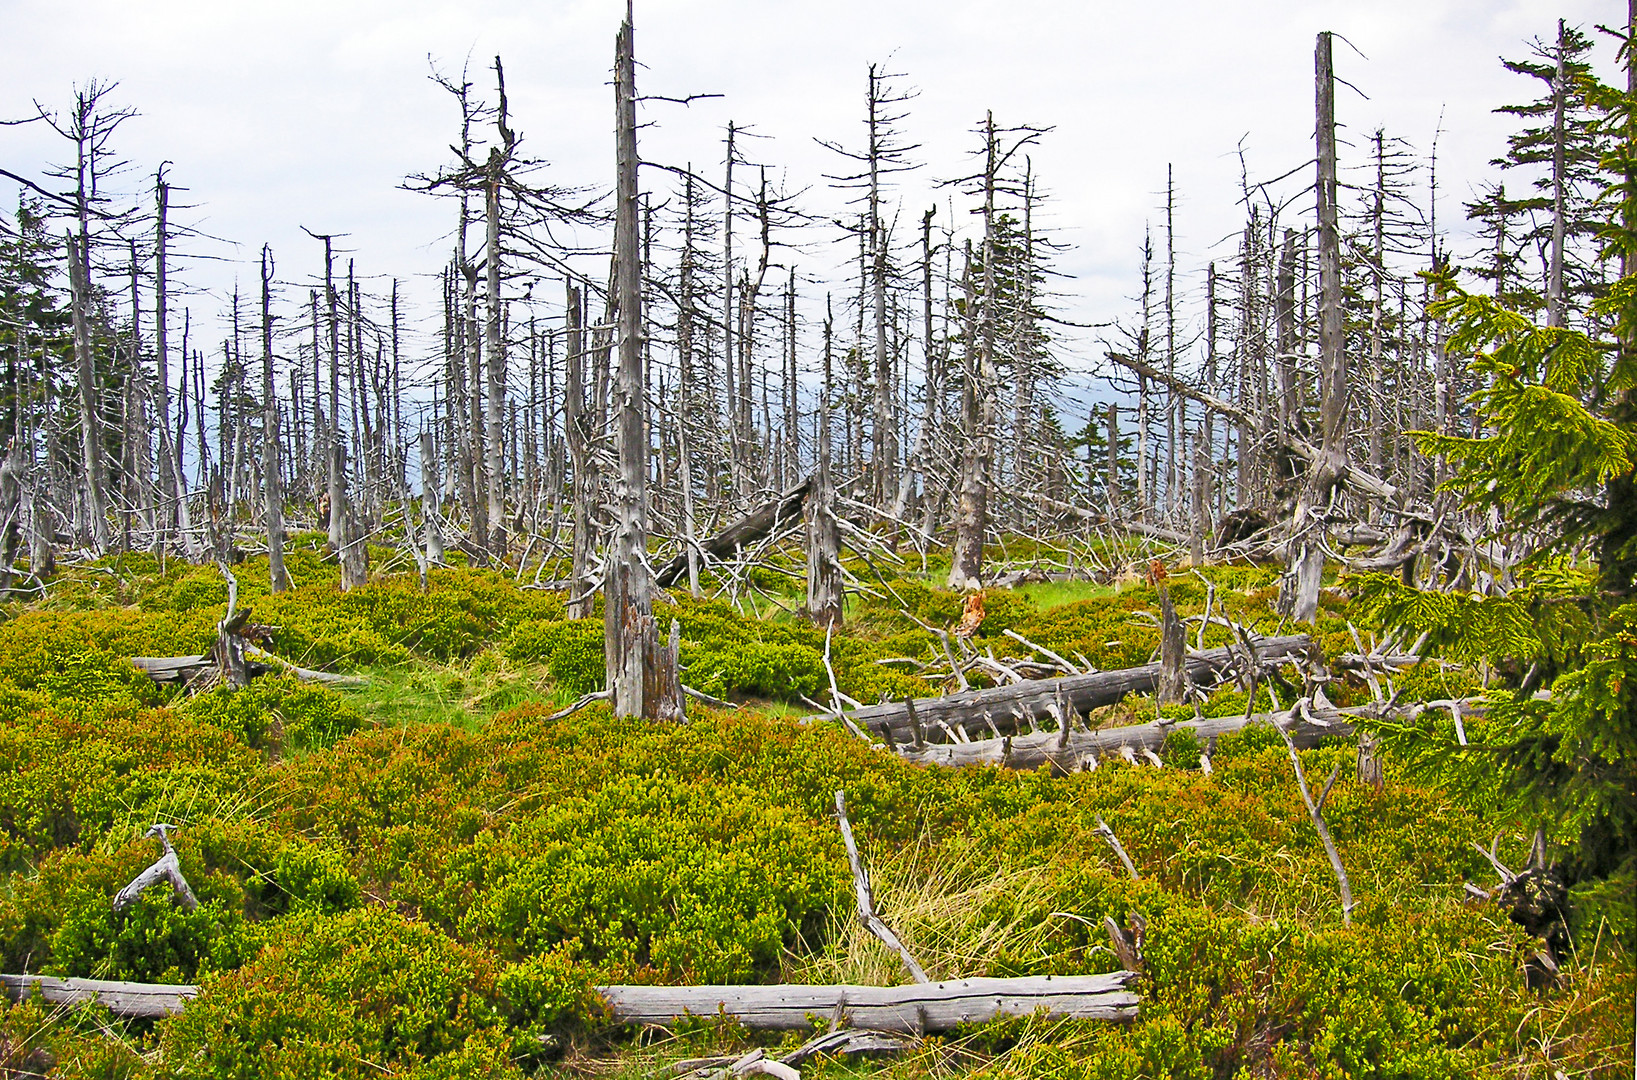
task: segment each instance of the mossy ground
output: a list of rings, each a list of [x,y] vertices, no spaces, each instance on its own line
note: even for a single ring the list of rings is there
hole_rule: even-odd
[[[858,928],[830,801],[844,787],[883,911],[936,977],[1112,970],[1103,917],[1143,913],[1150,925],[1141,1019],[1131,1026],[1011,1021],[936,1039],[897,1061],[811,1064],[814,1077],[1625,1076],[1631,1065],[1633,954],[1602,925],[1579,925],[1562,986],[1541,994],[1524,989],[1520,960],[1534,947],[1496,908],[1465,902],[1461,884],[1493,877],[1471,842],[1499,836],[1502,858],[1520,863],[1527,839],[1519,825],[1392,774],[1384,793],[1352,782],[1353,748],[1340,740],[1305,753],[1310,774],[1342,773],[1326,811],[1360,903],[1344,928],[1331,872],[1298,797],[1282,743],[1258,730],[1219,743],[1210,777],[1179,742],[1162,770],[1116,763],[1078,775],[916,769],[805,713],[827,690],[822,636],[782,609],[798,599],[780,574],[739,595],[695,600],[674,589],[659,613],[681,621],[688,682],[746,703],[738,710],[699,709],[679,728],[616,720],[600,705],[555,722],[550,715],[601,680],[600,620],[566,621],[560,595],[517,586],[533,577],[462,568],[436,571],[424,596],[410,573],[342,595],[314,537],[291,552],[294,591],[267,597],[264,559],[240,565],[241,601],[273,629],[273,649],[298,663],[367,675],[361,690],[314,689],[286,680],[184,700],[158,690],[122,658],[202,650],[226,599],[217,571],[131,555],[68,571],[39,601],[0,608],[0,960],[7,971],[203,982],[206,991],[181,1017],[152,1026],[22,1004],[0,1016],[0,1074],[119,1077],[648,1075],[674,1059],[779,1042],[706,1019],[669,1034],[613,1030],[599,1018],[589,987],[600,981],[901,980],[894,958]],[[1147,661],[1155,647],[1152,588],[1071,582],[992,593],[977,644],[1003,657],[1027,654],[1003,629],[1105,668]],[[962,600],[935,588],[914,557],[896,572],[851,568],[876,594],[856,594],[830,653],[842,691],[865,701],[943,691],[890,656],[937,661],[942,647],[898,609],[948,627]],[[157,852],[141,831],[155,819],[173,820],[182,864],[203,903],[189,915],[155,896],[116,916],[107,900]],[[1271,632],[1272,574],[1246,567],[1205,570],[1215,607]],[[1397,679],[1406,699],[1471,690],[1473,674],[1424,667]],[[1352,649],[1345,591],[1330,592],[1316,634],[1328,654]],[[1094,830],[1099,815],[1118,832],[1143,875],[1131,882]],[[1202,610],[1206,581],[1179,570],[1170,585],[1184,615]],[[1242,711],[1244,694],[1221,690],[1205,711]],[[1152,715],[1153,703],[1132,700],[1118,718]],[[1353,684],[1330,689],[1341,703],[1368,696]]]

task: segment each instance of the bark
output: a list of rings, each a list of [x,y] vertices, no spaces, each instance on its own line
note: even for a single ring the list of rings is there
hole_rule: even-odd
[[[686,1017],[708,1017],[724,1015],[751,1029],[784,1030],[810,1028],[813,1016],[844,1016],[849,1022],[869,1030],[917,1034],[950,1030],[962,1024],[983,1023],[1001,1017],[1020,1017],[1043,1013],[1047,1019],[1095,1019],[1129,1021],[1136,1018],[1140,997],[1128,988],[1137,975],[1124,971],[1101,975],[980,978],[891,987],[831,985],[607,986],[597,988],[617,1024],[669,1024]]]
[[[96,387],[89,320],[89,268],[88,237],[83,231],[77,239],[71,232],[66,235],[70,276],[73,343],[79,393],[81,446],[83,474],[82,478],[89,538],[94,551],[99,554],[106,550],[110,540],[105,505],[106,490]]]
[[[1309,720],[1291,712],[1261,713],[1176,722],[1163,721],[1070,732],[1065,739],[1060,732],[1037,732],[962,742],[930,744],[917,748],[908,743],[894,746],[900,757],[913,764],[952,767],[991,765],[1019,771],[1032,771],[1047,766],[1055,775],[1096,769],[1104,759],[1131,755],[1132,760],[1160,751],[1172,732],[1188,731],[1204,746],[1217,738],[1266,723],[1284,729],[1299,748],[1311,748],[1330,736],[1346,737],[1355,731],[1351,719],[1371,712],[1370,706],[1352,709],[1309,708]]]
[[[1291,520],[1287,542],[1288,568],[1280,604],[1296,621],[1315,621],[1325,556],[1324,522],[1334,490],[1348,470],[1345,442],[1347,419],[1347,373],[1344,344],[1339,233],[1337,219],[1337,166],[1331,33],[1319,33],[1316,48],[1316,109],[1318,242],[1320,287],[1319,324],[1322,440],[1318,456],[1314,458]]]
[[[489,434],[486,461],[488,485],[487,516],[490,529],[488,546],[493,557],[504,560],[508,548],[505,517],[501,427],[505,410],[507,366],[506,344],[501,330],[502,308],[501,290],[502,262],[500,209],[500,188],[515,139],[508,126],[504,77],[500,57],[495,57],[495,68],[499,90],[497,121],[503,145],[490,147],[485,183],[486,247],[486,311],[485,342],[487,383],[485,399],[486,426]]]
[[[186,1002],[197,996],[199,987],[188,984],[149,984],[117,981],[6,974],[0,976],[0,985],[11,1000],[20,1001],[36,996],[46,1004],[69,1007],[96,1003],[117,1017],[136,1019],[158,1019],[181,1011]]]
[[[992,383],[992,352],[994,344],[994,199],[998,149],[991,113],[986,121],[985,228],[983,243],[984,284],[981,310],[977,308],[971,280],[970,251],[965,276],[968,311],[982,310],[975,343],[969,318],[965,392],[963,396],[963,460],[951,567],[946,586],[957,591],[982,589],[983,546],[988,526],[987,508],[993,452],[994,397]]]
[[[638,224],[638,172],[634,46],[634,29],[628,16],[616,39],[616,212],[614,268],[619,360],[614,402],[619,465],[613,499],[616,522],[604,583],[606,677],[616,716],[680,721],[683,709],[675,646],[660,643],[651,603],[652,580],[646,552],[647,534],[646,476],[647,460]]]
[[[590,451],[590,436],[584,398],[585,342],[583,327],[583,303],[580,291],[571,283],[566,283],[567,305],[567,348],[565,386],[565,435],[572,469],[573,507],[570,596],[567,607],[568,617],[576,619],[590,617],[595,587],[591,566],[596,544],[594,521],[597,488]]]
[[[426,561],[432,565],[442,565],[445,558],[442,534],[442,518],[438,486],[437,462],[431,433],[423,430],[419,436],[419,455],[422,484],[422,511],[425,534],[425,549]]]
[[[1566,227],[1565,192],[1566,187],[1565,164],[1566,111],[1569,87],[1566,69],[1566,22],[1560,18],[1555,50],[1556,68],[1552,83],[1553,109],[1552,178],[1552,223],[1546,296],[1548,325],[1556,328],[1565,325],[1566,305],[1563,276]]]
[[[730,558],[738,551],[760,541],[800,515],[804,503],[814,486],[814,477],[808,477],[773,499],[763,503],[737,518],[721,531],[698,545],[705,554],[716,559]],[[687,551],[678,553],[655,573],[655,584],[663,588],[670,588],[683,578],[688,568]]]
[[[1078,713],[1119,702],[1128,694],[1154,692],[1163,667],[1156,662],[1132,668],[1038,680],[917,700],[910,706],[903,702],[879,704],[846,712],[849,721],[875,735],[889,730],[891,742],[914,742],[915,723],[911,721],[911,709],[925,733],[941,731],[944,725],[971,735],[988,734],[992,725],[1005,731],[1050,717],[1061,706]],[[1222,647],[1195,652],[1186,659],[1184,667],[1189,679],[1200,686],[1209,686],[1225,676],[1255,674],[1243,671],[1247,660],[1242,647]],[[1255,644],[1257,672],[1309,648],[1310,640],[1306,634],[1258,639]]]
[[[844,593],[841,573],[839,531],[834,508],[834,488],[831,473],[831,428],[833,320],[827,310],[823,331],[823,396],[818,409],[817,467],[807,505],[806,615],[815,625],[838,629],[844,618]]]
[[[277,593],[289,588],[290,580],[284,565],[284,530],[280,462],[281,449],[278,408],[274,388],[271,311],[270,306],[273,265],[269,248],[264,244],[261,266],[261,302],[263,369],[263,436],[265,520],[269,555],[270,592]]]
[[[1185,629],[1177,615],[1167,586],[1161,584],[1158,590],[1161,624],[1160,662],[1161,670],[1156,690],[1157,701],[1161,706],[1185,703],[1190,688],[1184,661],[1187,649]]]

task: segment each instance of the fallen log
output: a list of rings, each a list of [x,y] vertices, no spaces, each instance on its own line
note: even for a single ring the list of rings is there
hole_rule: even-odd
[[[211,654],[162,657],[130,657],[131,662],[158,683],[190,686],[207,681],[214,681],[219,673],[217,662]],[[273,670],[266,664],[246,661],[245,668],[248,678],[254,678]]]
[[[101,1004],[118,1017],[154,1019],[182,1011],[184,1003],[198,994],[198,987],[193,985],[153,984],[73,978],[56,978],[34,975],[0,974],[0,983],[11,1001],[22,1001],[35,994],[48,1004],[71,1006]]]
[[[687,1016],[712,1017],[725,1014],[752,1029],[793,1030],[810,1027],[813,1016],[836,1017],[869,1031],[914,1034],[949,1030],[963,1023],[979,1023],[1006,1016],[1028,1016],[1042,1009],[1052,1018],[1128,1021],[1137,1018],[1140,996],[1128,988],[1137,973],[1121,971],[1101,975],[966,979],[890,987],[797,984],[673,986],[611,985],[596,988],[617,1023],[666,1025]],[[98,1003],[121,1017],[156,1018],[179,1012],[200,991],[196,985],[138,983],[25,975],[0,975],[7,997],[17,1002],[36,992],[46,1003],[75,1006]]]
[[[983,1023],[999,1017],[1028,1016],[1042,1009],[1050,1018],[1131,1021],[1137,1016],[1140,997],[1127,987],[1137,977],[1134,972],[1122,971],[1102,975],[967,979],[888,987],[829,985],[606,986],[597,988],[617,1023],[666,1025],[686,1017],[728,1016],[750,1029],[794,1030],[810,1027],[814,1017],[845,1017],[844,1023],[876,1031],[916,1034],[949,1030],[963,1023]]]
[[[212,655],[186,655],[165,657],[130,657],[132,664],[159,683],[191,686],[203,680],[212,680],[220,670]],[[297,666],[254,646],[245,645],[245,669],[249,678],[253,679],[274,671],[282,670],[303,681],[336,686],[363,686],[368,681],[360,677],[322,672]]]
[[[1077,713],[1120,702],[1127,694],[1154,692],[1161,673],[1161,664],[1157,662],[1132,668],[1038,680],[905,702],[891,702],[848,711],[841,715],[874,736],[885,736],[888,742],[922,744],[926,738],[947,727],[969,735],[989,735],[991,725],[1000,733],[1054,715],[1061,706]],[[1187,657],[1185,665],[1189,679],[1195,686],[1209,686],[1231,672],[1244,650],[1235,646],[1198,651]],[[1307,650],[1311,642],[1307,634],[1257,639],[1254,644],[1258,666],[1265,667]]]
[[[794,487],[747,512],[713,536],[700,543],[700,548],[706,555],[719,559],[725,559],[733,555],[736,550],[756,543],[788,521],[800,515],[804,501],[813,481],[808,477]],[[687,551],[683,550],[660,568],[655,575],[655,583],[664,589],[675,585],[687,572]]]
[[[237,610],[238,581],[225,562],[219,562],[218,566],[227,584],[228,596],[226,612],[217,625],[217,636],[209,654],[165,657],[131,657],[131,662],[158,683],[172,683],[186,687],[192,692],[201,692],[219,684],[235,687],[247,686],[250,680],[276,669],[285,670],[302,680],[332,685],[362,685],[365,680],[304,669],[257,647],[246,639],[259,634],[264,641],[273,628],[249,625],[250,609]]]
[[[1345,708],[1303,700],[1296,708],[1280,711],[1178,722],[1162,721],[1064,733],[1044,732],[935,745],[898,744],[894,747],[905,760],[918,764],[954,766],[988,764],[1028,771],[1047,765],[1059,772],[1084,771],[1110,755],[1135,757],[1158,751],[1171,731],[1191,731],[1201,743],[1258,724],[1269,724],[1288,736],[1297,748],[1308,749],[1327,736],[1353,736],[1353,718],[1390,718],[1400,721],[1412,719],[1429,710],[1467,710],[1468,716],[1484,712],[1484,701],[1476,699],[1428,701],[1397,706],[1375,704]]]
[[[1107,757],[1158,751],[1171,731],[1190,730],[1201,743],[1260,723],[1273,723],[1276,717],[1299,747],[1311,747],[1326,735],[1352,735],[1351,717],[1372,713],[1372,707],[1345,709],[1310,707],[1308,712],[1319,724],[1288,713],[1264,713],[1179,722],[1161,721],[1068,733],[1066,740],[1060,732],[1045,732],[925,746],[899,745],[896,749],[905,760],[918,764],[953,766],[991,764],[1011,769],[1032,770],[1045,765],[1057,772],[1076,772],[1095,767],[1098,761]]]

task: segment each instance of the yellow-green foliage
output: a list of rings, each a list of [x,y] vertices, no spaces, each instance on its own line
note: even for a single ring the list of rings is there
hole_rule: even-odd
[[[1265,727],[1218,739],[1210,778],[1198,772],[1199,743],[1173,735],[1161,770],[1114,761],[1076,776],[912,767],[832,725],[694,707],[685,726],[616,719],[600,704],[554,723],[555,703],[535,702],[457,723],[362,722],[360,698],[270,675],[247,689],[169,700],[121,658],[207,642],[224,598],[218,573],[172,567],[143,577],[128,565],[106,587],[61,591],[56,609],[7,612],[0,675],[0,961],[9,970],[203,983],[203,994],[179,1016],[135,1032],[147,1058],[96,1035],[93,1012],[48,1021],[34,1004],[0,1014],[0,1039],[32,1038],[61,1076],[515,1076],[548,1072],[563,1041],[606,1057],[640,1053],[602,1018],[590,988],[600,982],[902,977],[858,929],[832,804],[843,787],[883,911],[937,977],[1102,971],[1115,967],[1102,919],[1148,918],[1142,1019],[1130,1027],[1011,1021],[963,1036],[974,1076],[1482,1076],[1543,1060],[1519,1032],[1551,1029],[1550,1039],[1618,1039],[1606,1016],[1524,992],[1518,964],[1534,946],[1493,907],[1463,904],[1462,882],[1492,880],[1471,842],[1502,833],[1502,860],[1521,863],[1528,838],[1517,822],[1391,773],[1385,792],[1355,783],[1350,743],[1303,752],[1310,778],[1342,770],[1325,810],[1360,903],[1343,928],[1329,866],[1295,787],[1283,741]],[[268,598],[244,567],[242,596],[295,659],[408,664],[398,688],[531,668],[562,692],[601,685],[601,620],[566,621],[559,599],[465,568],[437,571],[429,597],[393,577],[343,596],[304,549],[294,591]],[[688,681],[713,693],[789,700],[825,694],[824,636],[790,617],[746,618],[725,603],[684,598],[658,615],[681,622]],[[1145,586],[1050,608],[991,592],[979,646],[1024,655],[1000,628],[1107,668],[1150,659],[1155,592]],[[866,701],[938,690],[879,657],[942,658],[936,639],[878,602],[830,644],[841,689]],[[177,854],[202,906],[186,914],[159,887],[118,915],[109,899],[160,851],[142,832],[157,818],[174,822]],[[1592,996],[1630,983],[1630,956],[1586,926],[1578,937]],[[949,626],[961,613],[954,594],[894,579],[928,623]],[[1218,577],[1217,601],[1269,630],[1278,622],[1243,585]],[[1130,881],[1095,828],[1100,815],[1120,836],[1143,877]],[[896,1068],[905,1077],[947,1067],[937,1043]],[[1227,687],[1203,706],[1210,715],[1244,711],[1244,693]],[[1423,668],[1400,684],[1438,688],[1469,676]],[[1185,614],[1199,611],[1204,587],[1178,580],[1172,590]],[[1326,648],[1352,648],[1340,613],[1323,625]]]
[[[370,1077],[407,1068],[462,1050],[469,1038],[497,1024],[494,964],[480,951],[459,944],[437,930],[386,908],[370,907],[329,918],[293,918],[261,954],[241,968],[213,979],[204,994],[164,1027],[160,1045],[172,1076],[230,1079],[254,1076]]]

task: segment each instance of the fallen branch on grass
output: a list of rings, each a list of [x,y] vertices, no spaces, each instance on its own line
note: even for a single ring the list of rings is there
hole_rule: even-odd
[[[963,1023],[982,1023],[1001,1017],[1026,1017],[1042,1010],[1049,1019],[1135,1020],[1140,1003],[1139,995],[1128,987],[1138,975],[1130,970],[1098,975],[980,978],[891,987],[844,985],[715,985],[693,986],[612,985],[595,988],[618,1024],[669,1024],[687,1017],[712,1018],[725,1015],[754,1030],[797,1030],[811,1027],[811,1016],[835,1016],[871,1032],[907,1034],[948,1031]],[[99,1003],[121,1017],[155,1018],[180,1011],[198,992],[198,986],[52,978],[33,975],[0,975],[0,983],[13,1001],[37,991],[46,1002],[71,1006]],[[891,1049],[875,1039],[856,1035],[864,1050]],[[809,1053],[842,1051],[822,1044]]]
[[[835,805],[843,840],[848,856],[854,883],[856,900],[860,921],[871,933],[896,952],[915,981],[922,984],[929,983],[928,976],[908,949],[875,910],[871,886],[856,845],[846,810],[844,791],[838,790],[835,795]]]

